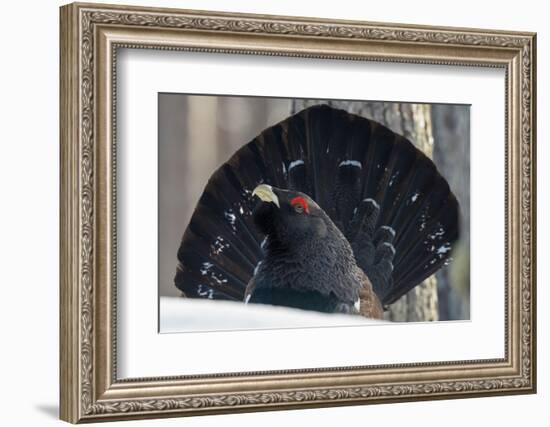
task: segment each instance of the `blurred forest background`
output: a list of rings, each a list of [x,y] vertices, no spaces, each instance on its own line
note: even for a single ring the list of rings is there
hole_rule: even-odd
[[[388,102],[315,100],[193,95],[162,93],[158,97],[159,191],[159,296],[179,296],[180,292],[173,283],[177,261],[176,256],[181,238],[210,175],[238,149],[251,140],[264,129],[311,105],[325,103],[377,121],[409,139],[434,161],[440,172],[447,180],[461,207],[461,239],[453,252],[453,261],[393,304],[385,315],[388,321],[408,321],[462,320],[470,318],[469,232],[470,228],[470,108],[464,105],[398,103]]]

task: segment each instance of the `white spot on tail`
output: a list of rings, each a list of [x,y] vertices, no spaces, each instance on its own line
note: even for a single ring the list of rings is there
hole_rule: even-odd
[[[383,246],[384,246],[388,247],[390,250],[392,254],[392,256],[396,256],[395,255],[396,252],[394,247],[391,243],[385,242],[384,241]]]
[[[390,226],[383,225],[385,226],[381,226],[381,230],[382,229],[389,231],[392,236],[395,237],[396,233],[394,229]]]
[[[224,212],[224,216],[225,218],[229,223],[230,224],[233,231],[236,231],[235,223],[236,221],[236,217],[232,210],[231,209],[229,210]]]
[[[213,264],[209,262],[203,262],[200,271],[201,275],[206,276],[207,276],[213,281],[217,283],[217,285],[224,285],[229,282],[228,281],[221,273],[216,273],[216,272],[212,270]],[[204,296],[207,294],[201,295]]]
[[[343,160],[339,165],[339,167],[348,166],[359,167],[357,168],[362,169],[362,165],[359,161],[355,160]]]
[[[441,255],[445,254],[451,250],[451,247],[449,243],[446,243],[437,249],[437,254],[441,254]]]
[[[262,263],[262,261],[261,261],[259,262],[258,262],[254,269],[253,275],[255,276],[257,274],[260,267]]]
[[[429,216],[430,209],[431,208],[429,201],[423,209],[422,208],[422,213],[420,217],[420,224],[419,231],[423,231],[427,226],[428,222],[432,219],[430,215]],[[439,223],[436,225],[441,226]]]
[[[435,232],[435,236],[438,237],[442,237],[444,235],[445,231],[443,227],[441,225],[438,230]]]
[[[208,262],[203,262],[200,271],[201,275],[207,275],[210,269],[213,265],[212,263]]]
[[[395,171],[397,172],[391,176],[388,186],[391,187],[393,184],[396,178],[398,178],[399,174],[399,171]]]
[[[413,202],[413,203],[418,199],[419,195],[419,194],[417,191],[411,198],[411,202]]]
[[[362,201],[365,202],[371,203],[378,209],[380,208],[379,204],[373,199],[371,198],[367,198]]]
[[[292,161],[289,165],[289,169],[288,167],[289,172],[295,167],[302,165],[304,165],[304,161],[302,160],[294,160],[296,161]]]
[[[427,237],[431,240],[441,240],[441,237],[443,237],[445,233],[445,231],[444,229],[440,224],[439,227],[433,234],[429,234]],[[430,242],[426,243],[429,244],[429,243]]]
[[[213,298],[214,290],[211,288],[206,288],[201,284],[200,284],[197,290],[197,294],[200,296],[208,298],[208,299],[212,299]]]
[[[213,271],[210,275],[210,278],[215,281],[218,285],[223,285],[227,283],[228,281],[227,279],[223,278],[224,277],[220,275],[216,275]]]
[[[216,255],[218,255],[224,251],[225,249],[230,247],[229,243],[225,242],[225,241],[222,236],[217,236],[215,240],[211,245],[211,254]]]

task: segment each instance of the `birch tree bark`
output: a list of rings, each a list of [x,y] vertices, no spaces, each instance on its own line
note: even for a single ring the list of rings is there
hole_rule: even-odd
[[[292,106],[292,113],[297,112],[309,106],[324,103],[376,121],[385,125],[393,131],[406,137],[425,153],[428,157],[432,158],[433,152],[433,143],[431,113],[431,105],[417,104],[381,102],[332,101],[308,100],[294,100]],[[389,307],[385,314],[385,319],[393,321],[432,321],[439,320],[437,281],[434,274]]]

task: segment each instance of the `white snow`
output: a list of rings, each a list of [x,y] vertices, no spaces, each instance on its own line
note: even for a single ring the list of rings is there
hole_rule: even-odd
[[[160,333],[201,331],[246,330],[338,326],[344,326],[378,324],[389,324],[392,322],[364,318],[363,316],[347,314],[330,314],[304,310],[260,304],[217,300],[197,299],[174,297],[161,297],[159,311]],[[207,297],[210,292],[206,289],[200,289]]]
[[[419,195],[419,194],[417,191],[411,198],[411,200],[413,203],[418,199]]]
[[[291,170],[295,167],[299,166],[300,165],[304,165],[304,161],[302,160],[295,160],[290,163],[289,166],[288,170],[290,171]]]
[[[339,167],[348,166],[352,166],[357,167],[360,169],[362,169],[362,165],[359,161],[355,160],[343,160],[339,165]]]

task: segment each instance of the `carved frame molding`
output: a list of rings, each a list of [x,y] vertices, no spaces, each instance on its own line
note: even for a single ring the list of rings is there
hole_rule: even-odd
[[[535,128],[535,34],[510,32],[343,21],[85,4],[73,4],[61,7],[61,83],[60,87],[61,183],[61,220],[60,347],[61,419],[74,422],[337,405],[434,399],[512,393],[533,393],[536,387],[535,294],[536,243]],[[115,132],[116,128],[116,51],[120,47],[195,51],[375,61],[501,67],[506,69],[506,222],[506,338],[504,359],[323,369],[124,380],[116,379],[116,184]]]

